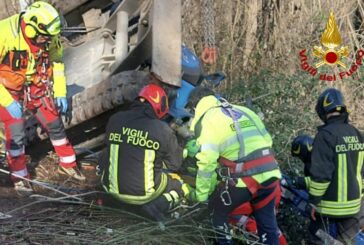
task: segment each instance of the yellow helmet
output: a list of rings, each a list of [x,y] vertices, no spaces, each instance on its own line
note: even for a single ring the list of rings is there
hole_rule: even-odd
[[[37,1],[30,5],[26,10],[22,17],[26,25],[25,30],[25,35],[29,38],[35,38],[38,34],[50,36],[54,36],[60,33],[61,29],[61,22],[60,17],[56,9],[51,5],[45,2],[41,1]]]

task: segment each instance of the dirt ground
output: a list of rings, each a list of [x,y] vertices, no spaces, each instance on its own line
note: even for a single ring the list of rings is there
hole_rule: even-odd
[[[34,193],[31,197],[21,196],[15,192],[9,176],[4,174],[0,174],[0,212],[11,217],[0,216],[0,244],[87,244],[211,244],[211,230],[203,224],[209,224],[207,215],[196,219],[189,214],[166,221],[163,225],[149,220],[141,216],[138,208],[124,205],[103,193],[99,185],[99,178],[96,174],[95,164],[87,164],[91,161],[81,161],[82,170],[88,180],[83,183],[76,182],[57,173],[57,167],[58,159],[54,154],[50,154],[37,164],[28,164],[34,180],[47,183],[51,186],[70,195],[76,195],[81,199],[67,198],[63,195],[33,184]]]
[[[8,230],[6,227],[25,219],[29,221],[29,218],[34,220],[35,216],[56,211],[60,209],[69,208],[66,204],[56,203],[44,200],[46,197],[53,198],[62,197],[62,195],[52,190],[48,189],[36,184],[32,184],[34,191],[34,195],[28,196],[21,195],[14,190],[12,182],[9,175],[2,173],[0,175],[0,212],[7,215],[11,215],[11,218],[3,219],[0,214],[0,223],[3,227],[0,230],[0,238],[1,244],[19,244],[20,240],[15,239],[19,234],[14,231],[8,232],[9,235],[5,235]],[[89,164],[81,164],[82,171],[86,176],[87,180],[84,182],[77,182],[58,173],[58,159],[54,154],[50,154],[37,164],[32,163],[28,157],[28,168],[33,180],[46,183],[51,187],[62,191],[70,195],[95,191],[98,189],[99,178],[95,173],[95,165]],[[87,197],[87,202],[96,202],[97,198],[96,192]],[[7,169],[6,164],[3,163],[0,168]],[[23,244],[38,244],[31,242],[26,242]]]

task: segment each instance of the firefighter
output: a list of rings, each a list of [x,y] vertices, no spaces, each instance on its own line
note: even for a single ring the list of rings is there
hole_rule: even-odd
[[[304,175],[308,177],[309,171],[309,169],[311,165],[311,156],[313,145],[313,138],[308,135],[304,134],[298,136],[292,141],[291,146],[291,155],[300,159],[304,164]]]
[[[59,172],[66,174],[78,180],[86,180],[76,165],[76,159],[74,149],[67,139],[62,121],[59,116],[59,112],[64,113],[69,109],[66,97],[66,81],[64,73],[64,66],[62,62],[63,50],[59,40],[59,36],[61,29],[61,23],[59,14],[53,6],[40,0],[29,6],[26,11],[0,21],[0,111],[0,120],[4,123],[6,135],[6,147],[8,164],[12,173],[24,177],[30,177],[25,164],[24,141],[24,124],[23,113],[26,109],[32,112],[49,134],[51,142],[60,160]],[[26,182],[12,176],[16,190],[30,192],[31,188]]]
[[[324,230],[332,223],[336,223],[337,227],[338,239],[342,241],[346,244],[350,244],[352,240],[359,231],[359,224],[356,216],[359,212],[361,205],[362,177],[363,172],[362,167],[364,159],[364,139],[361,133],[353,126],[349,122],[347,109],[341,92],[334,88],[329,88],[322,93],[319,97],[316,106],[316,111],[319,117],[325,124],[320,126],[314,140],[309,174],[310,178],[308,192],[309,190],[309,201],[311,204],[311,222],[309,227],[310,235],[310,242],[313,244],[320,244],[315,234],[318,229]]]
[[[292,179],[292,183],[288,183],[299,189],[308,189],[310,179],[309,176],[309,171],[311,164],[311,156],[313,145],[313,138],[308,135],[303,134],[305,135],[300,135],[298,136],[292,141],[291,146],[291,155],[300,159],[304,164],[304,177],[298,176],[293,177]]]
[[[244,107],[230,104],[222,98],[218,99],[210,88],[198,87],[192,91],[189,101],[189,105],[194,112],[194,118],[191,124],[191,129],[194,133],[199,150],[195,156],[197,160],[197,166],[196,187],[195,191],[191,191],[190,198],[197,202],[208,202],[212,215],[213,224],[219,244],[233,244],[228,225],[228,215],[236,208],[242,204],[250,201],[253,207],[253,214],[257,222],[258,234],[262,243],[269,244],[279,244],[277,223],[275,215],[275,200],[280,197],[279,179],[281,175],[272,150],[272,139],[259,117],[252,111]],[[219,178],[221,183],[216,184]]]
[[[100,160],[100,167],[103,172],[102,182],[105,190],[124,203],[141,206],[144,213],[151,218],[157,221],[163,221],[168,210],[176,206],[189,192],[189,188],[175,172],[179,169],[182,163],[183,149],[178,145],[176,136],[168,124],[160,120],[167,114],[169,109],[167,96],[164,90],[159,86],[155,84],[149,84],[140,91],[138,98],[134,101],[129,110],[119,112],[112,116],[107,124],[106,133],[107,138],[106,143],[106,149]]]

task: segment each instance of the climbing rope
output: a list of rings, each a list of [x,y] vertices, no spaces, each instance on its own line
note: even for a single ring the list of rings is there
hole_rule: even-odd
[[[216,63],[217,57],[217,52],[215,40],[215,23],[214,19],[215,15],[214,10],[214,0],[203,0],[203,6],[202,10],[203,14],[203,22],[204,44],[204,48],[201,56],[201,60],[202,60],[204,64],[209,64],[211,65]]]

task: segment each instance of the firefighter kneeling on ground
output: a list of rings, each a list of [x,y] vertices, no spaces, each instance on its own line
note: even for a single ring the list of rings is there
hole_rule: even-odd
[[[362,134],[353,126],[349,122],[347,109],[340,91],[333,88],[324,91],[319,97],[316,106],[316,112],[325,125],[320,126],[314,140],[309,173],[308,189],[309,193],[309,202],[312,204],[311,209],[311,222],[309,227],[311,244],[324,244],[315,237],[316,230],[320,229],[324,230],[332,223],[336,223],[337,229],[338,239],[346,244],[350,244],[355,236],[359,231],[359,224],[357,216],[361,208],[362,184],[364,153],[364,139]]]
[[[256,220],[260,241],[265,244],[279,244],[277,223],[275,215],[275,200],[280,197],[280,190],[279,181],[281,174],[272,151],[272,139],[259,117],[252,111],[247,108],[230,104],[223,100],[216,97],[213,91],[207,88],[198,87],[190,94],[189,105],[194,111],[194,117],[191,123],[191,129],[194,133],[199,150],[195,156],[197,160],[197,166],[196,187],[195,191],[191,191],[190,200],[197,202],[208,202],[212,217],[213,224],[219,244],[233,244],[228,225],[228,216],[235,208],[248,201],[253,205],[253,214]],[[218,179],[222,180],[217,186]]]
[[[151,84],[144,87],[140,92],[138,98],[134,101],[129,110],[116,113],[110,119],[107,125],[106,132],[106,148],[100,160],[100,167],[103,173],[102,181],[105,190],[121,201],[128,204],[141,205],[145,214],[157,221],[163,221],[167,212],[178,204],[189,192],[189,188],[175,172],[179,169],[182,163],[183,149],[178,145],[176,136],[168,124],[160,120],[167,114],[169,109],[167,96],[164,90],[159,86],[155,84]],[[156,82],[155,77],[151,76],[151,83]]]
[[[0,111],[0,120],[4,123],[6,135],[6,147],[8,164],[11,172],[16,175],[23,177],[29,177],[25,163],[24,140],[25,136],[24,131],[23,106],[32,112],[49,134],[53,146],[60,159],[60,172],[79,180],[86,180],[76,165],[76,159],[74,150],[66,136],[64,127],[59,115],[59,110],[63,113],[67,112],[66,81],[64,73],[63,50],[59,40],[59,36],[61,29],[61,23],[59,14],[53,6],[40,0],[29,6],[26,11],[0,21]],[[32,190],[28,183],[12,176],[16,190],[24,192],[31,192]],[[54,97],[56,105],[52,102]]]

